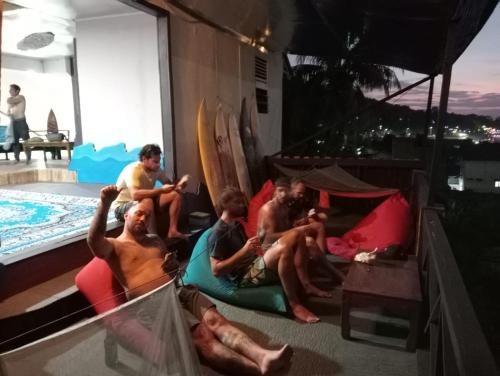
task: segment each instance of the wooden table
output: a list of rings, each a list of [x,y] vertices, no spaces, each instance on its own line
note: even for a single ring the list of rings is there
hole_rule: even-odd
[[[42,149],[44,153],[44,159],[45,163],[47,160],[46,156],[46,152],[52,148],[57,151],[58,149],[65,148],[68,154],[68,160],[71,160],[71,150],[73,146],[73,142],[70,142],[66,140],[61,141],[50,141],[28,142],[23,142],[23,148],[24,152],[30,152],[34,149]],[[29,163],[28,158],[26,163]]]
[[[353,305],[359,307],[369,303],[388,308],[394,307],[409,313],[410,328],[406,346],[407,351],[415,351],[417,340],[420,309],[422,299],[417,261],[413,256],[406,261],[380,260],[371,265],[354,262],[351,266],[343,285],[342,300],[342,318],[341,323],[342,337],[350,340],[350,311]]]

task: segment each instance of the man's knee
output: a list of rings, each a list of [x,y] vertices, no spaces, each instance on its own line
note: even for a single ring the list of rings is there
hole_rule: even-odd
[[[324,224],[324,223],[319,221],[315,221],[310,224],[310,226],[311,228],[315,234],[322,233],[325,231]]]
[[[153,199],[149,198],[145,198],[141,200],[141,203],[145,205],[150,209],[153,209],[154,207],[154,203]]]
[[[280,238],[280,242],[284,242],[289,245],[292,245],[300,241],[301,237],[303,237],[304,236],[302,232],[302,231],[295,229],[290,229],[285,235]]]
[[[328,215],[326,213],[322,212],[318,213],[317,214],[318,220],[324,223],[325,222],[328,220]]]
[[[222,326],[228,323],[226,319],[214,308],[209,308],[211,309],[207,310],[203,316],[203,324],[205,324],[211,331],[215,331],[216,330]]]
[[[162,194],[160,197],[159,204],[160,202],[160,207],[168,207],[173,203],[180,204],[182,197],[182,196],[179,192],[175,191],[170,191],[172,192]]]
[[[316,242],[314,238],[310,236],[306,236],[305,241],[306,246],[309,248],[317,246]]]

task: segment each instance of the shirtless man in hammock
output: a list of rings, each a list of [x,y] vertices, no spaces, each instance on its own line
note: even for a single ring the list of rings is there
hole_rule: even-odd
[[[124,215],[124,230],[116,239],[106,237],[106,225],[108,213],[111,205],[120,192],[116,186],[105,186],[100,193],[100,202],[90,227],[87,242],[94,255],[107,261],[114,275],[126,291],[129,298],[140,296],[170,281],[173,277],[169,273],[178,269],[175,259],[167,250],[162,240],[156,235],[148,234],[146,224],[152,212],[148,205],[140,202],[131,207]],[[190,329],[193,342],[201,358],[208,364],[226,373],[235,374],[264,375],[270,374],[286,366],[290,362],[293,351],[287,344],[278,350],[270,350],[262,348],[241,331],[229,323],[217,310],[214,304],[192,287],[187,286],[179,294]]]
[[[298,230],[304,235],[310,258],[316,261],[318,265],[326,269],[333,277],[339,281],[343,281],[344,275],[328,262],[325,255],[326,251],[326,234],[324,225],[321,220],[311,220],[308,216],[301,219],[291,217],[290,206],[291,195],[290,190],[291,187],[290,182],[287,178],[278,178],[275,183],[275,191],[272,199],[262,206],[259,211],[258,226],[258,232],[263,239],[264,244],[264,248],[271,246],[270,245],[292,229]],[[319,296],[329,296],[332,294],[326,293]]]

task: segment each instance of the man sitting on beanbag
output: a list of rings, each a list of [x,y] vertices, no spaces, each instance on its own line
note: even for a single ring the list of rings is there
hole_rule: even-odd
[[[246,288],[281,282],[293,313],[296,318],[307,323],[319,322],[319,318],[302,305],[298,297],[299,280],[307,293],[315,293],[309,289],[312,284],[307,273],[307,253],[304,236],[298,231],[292,230],[283,235],[261,258],[256,255],[256,251],[260,246],[260,242],[257,236],[248,239],[239,220],[244,217],[246,210],[244,193],[234,188],[227,188],[220,196],[216,207],[221,216],[218,222],[214,225],[213,230],[208,240],[208,247],[212,272],[216,277],[225,278],[241,288]]]

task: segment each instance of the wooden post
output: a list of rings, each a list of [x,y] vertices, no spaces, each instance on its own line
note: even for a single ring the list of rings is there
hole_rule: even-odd
[[[447,108],[449,96],[449,92],[451,80],[452,68],[452,63],[447,62],[444,67],[439,109],[436,133],[434,144],[430,173],[430,187],[429,192],[428,205],[431,206],[434,204],[436,193],[439,181],[439,177],[441,160],[443,145],[444,128],[446,123]]]
[[[429,131],[429,125],[431,122],[431,116],[432,104],[434,85],[434,76],[433,76],[430,81],[429,88],[427,106],[425,122],[424,127],[424,142],[426,142],[428,137]]]

